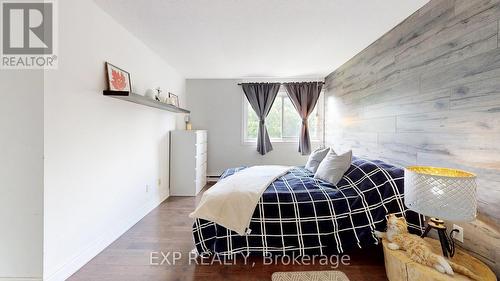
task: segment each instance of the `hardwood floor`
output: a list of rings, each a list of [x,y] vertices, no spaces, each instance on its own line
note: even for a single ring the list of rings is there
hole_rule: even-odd
[[[218,263],[210,265],[195,264],[189,257],[189,253],[194,247],[191,234],[192,220],[187,216],[194,208],[200,197],[170,197],[72,276],[67,280],[76,281],[116,281],[196,280],[271,280],[272,272],[285,271],[333,270],[343,271],[351,281],[370,281],[387,280],[384,267],[383,255],[380,247],[375,247],[359,250],[349,254],[350,258],[350,265],[340,265],[336,270],[329,265],[318,265],[319,261],[314,265],[293,265],[282,263],[275,265],[264,264],[262,258],[256,257],[250,257],[245,264],[244,258],[237,259],[236,264],[222,264]],[[173,252],[181,253],[182,257],[173,265]],[[160,265],[156,265],[162,262],[163,258],[160,252],[169,258]]]

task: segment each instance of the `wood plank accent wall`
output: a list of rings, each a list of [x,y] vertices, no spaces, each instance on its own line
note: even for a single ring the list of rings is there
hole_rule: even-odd
[[[500,276],[500,58],[499,37],[500,0],[431,0],[430,2],[338,69],[326,77],[326,142],[337,149],[344,150],[351,148],[356,155],[379,159],[404,166],[414,164],[454,167],[477,173],[478,177],[479,215],[477,222],[462,224],[465,229],[465,247],[472,251],[495,270]]]

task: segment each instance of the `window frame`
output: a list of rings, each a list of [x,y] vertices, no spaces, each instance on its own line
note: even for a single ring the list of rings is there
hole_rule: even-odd
[[[256,144],[258,138],[248,138],[247,131],[248,102],[244,93],[242,95],[242,127],[241,134],[242,144]],[[324,121],[324,90],[322,90],[318,99],[316,106],[319,114],[320,122],[320,133],[318,138],[311,138],[311,143],[317,144],[318,143],[323,143],[324,135]],[[281,138],[270,138],[272,143],[294,143],[298,144],[300,138],[296,137],[283,137]],[[284,88],[281,86],[275,101],[276,102],[278,98],[289,98]],[[283,133],[284,119],[284,103],[282,100],[281,105],[281,128]]]

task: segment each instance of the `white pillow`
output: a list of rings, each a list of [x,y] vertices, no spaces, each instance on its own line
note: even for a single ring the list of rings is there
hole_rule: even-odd
[[[317,149],[311,153],[305,166],[305,168],[313,173],[315,173],[318,167],[321,162],[325,157],[330,150],[330,148],[319,148]]]
[[[345,173],[349,168],[351,164],[352,160],[352,151],[349,151],[343,154],[338,155],[332,150],[330,150],[318,167],[314,177],[328,182],[336,186]]]

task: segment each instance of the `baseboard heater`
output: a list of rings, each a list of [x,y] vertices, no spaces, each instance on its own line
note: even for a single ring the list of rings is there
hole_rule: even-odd
[[[221,175],[208,175],[207,178],[207,182],[217,182],[219,180],[220,176]]]

